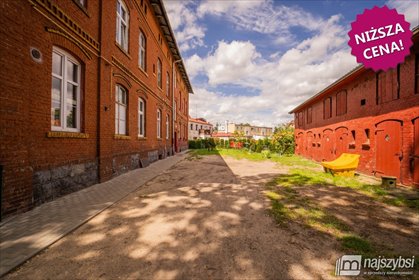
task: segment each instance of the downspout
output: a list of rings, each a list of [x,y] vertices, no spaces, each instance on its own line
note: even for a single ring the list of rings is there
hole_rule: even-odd
[[[175,102],[175,78],[176,80],[175,71],[175,65],[180,62],[182,61],[182,59],[178,59],[180,60],[173,61],[172,68],[172,149],[173,155],[176,151],[175,150],[175,140],[176,142],[175,135],[175,117],[176,113]]]
[[[102,108],[101,103],[101,91],[102,87],[101,82],[102,60],[102,49],[103,45],[102,38],[102,19],[103,15],[102,2],[101,0],[99,3],[99,12],[100,12],[98,21],[99,27],[99,39],[100,45],[98,61],[98,66],[97,97],[97,121],[96,142],[97,148],[96,146],[97,154],[97,176],[99,183],[101,180],[101,164],[102,166],[101,157],[101,146],[100,148],[101,130],[100,126],[101,118],[101,112]]]

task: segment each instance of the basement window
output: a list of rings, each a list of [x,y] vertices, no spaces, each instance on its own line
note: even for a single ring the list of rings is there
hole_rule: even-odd
[[[356,132],[357,131],[353,130],[351,132],[352,137],[352,141],[349,144],[349,149],[355,149],[356,145],[355,142],[356,144]]]
[[[365,135],[366,139],[367,140],[363,143],[362,144],[362,149],[365,150],[369,150],[370,148],[370,128],[369,130],[368,128],[364,130]]]
[[[361,99],[361,103],[360,101],[361,106],[365,106],[366,104],[366,99]]]

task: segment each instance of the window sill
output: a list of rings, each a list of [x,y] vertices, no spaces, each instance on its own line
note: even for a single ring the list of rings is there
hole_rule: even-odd
[[[139,136],[138,135],[137,140],[144,141],[148,140],[146,139],[148,138],[143,136]]]
[[[115,44],[121,51],[122,52],[131,60],[132,59],[127,50],[126,50],[117,42],[115,42]]]
[[[130,140],[131,138],[131,137],[127,135],[123,135],[115,134],[114,137],[114,139],[121,140]]]
[[[82,5],[79,1],[75,0],[72,1],[86,14],[86,17],[87,15],[90,19],[90,16],[88,12],[86,7]]]
[[[49,138],[70,138],[85,139],[89,138],[89,134],[85,133],[76,132],[58,131],[49,131],[51,132],[47,132],[46,137]]]
[[[139,65],[138,68],[142,73],[148,77],[148,72],[147,74],[146,70],[142,69]]]
[[[157,141],[163,141],[163,139],[161,138],[157,138]]]

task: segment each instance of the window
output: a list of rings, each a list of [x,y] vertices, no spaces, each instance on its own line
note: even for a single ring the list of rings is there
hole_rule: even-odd
[[[169,133],[170,135],[169,128],[170,128],[169,123],[169,114],[166,114],[166,139],[169,139]]]
[[[307,124],[313,123],[312,122],[312,107],[309,107],[307,110]]]
[[[169,97],[170,93],[170,76],[168,71],[166,74],[166,96]]]
[[[122,86],[118,85],[116,85],[116,93],[115,114],[115,132],[116,134],[125,135],[126,133],[126,127],[127,105],[127,91]]]
[[[419,53],[416,53],[415,58],[415,94],[419,94]]]
[[[128,50],[128,24],[129,18],[126,6],[125,5],[121,0],[117,0],[117,11],[116,32],[116,40],[119,45],[126,51]]]
[[[80,131],[80,84],[81,68],[76,59],[64,51],[54,47],[52,55],[52,77],[51,100],[51,126],[53,130]]]
[[[193,130],[193,124],[190,124],[190,130]]]
[[[345,89],[344,91],[337,92],[336,99],[336,115],[338,116],[343,115],[347,113],[347,93]]]
[[[198,130],[198,125],[196,123],[196,130]]]
[[[361,103],[360,101],[361,106],[365,106],[366,104],[366,99],[361,99]]]
[[[157,64],[157,82],[159,87],[162,88],[162,66],[161,61],[162,60],[158,59]]]
[[[302,127],[304,122],[303,112],[298,112],[296,116],[297,120],[298,127]],[[260,131],[260,129],[257,130]]]
[[[145,136],[145,103],[143,99],[139,98],[138,107],[138,136],[143,137]]]
[[[324,119],[327,119],[332,117],[332,99],[331,97],[324,99]]]
[[[379,72],[376,76],[377,80],[376,89],[376,105],[381,104],[395,100],[399,99],[400,89],[400,65],[398,65],[397,69],[390,69],[386,72]]]
[[[139,44],[139,66],[142,70],[146,71],[146,39],[143,33],[143,32],[140,31]]]
[[[173,71],[174,69],[173,76],[174,88],[175,90],[177,86],[176,82],[177,78],[177,74],[175,66],[174,68]]]
[[[161,138],[161,120],[162,122],[161,117],[161,112],[158,108],[157,113],[157,138]]]
[[[85,8],[87,7],[87,0],[76,0],[74,1],[82,7]]]
[[[173,109],[174,115],[174,121],[176,121],[176,119],[177,111],[176,113],[177,107],[177,103],[175,100],[174,105],[174,111]]]

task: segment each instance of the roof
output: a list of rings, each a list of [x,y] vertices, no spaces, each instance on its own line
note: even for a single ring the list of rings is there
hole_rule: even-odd
[[[160,26],[166,39],[168,46],[173,56],[175,61],[179,61],[177,64],[181,75],[187,87],[189,93],[193,94],[193,90],[183,61],[172,29],[162,0],[149,0],[152,6],[157,19]]]
[[[299,111],[303,108],[310,104],[312,104],[321,99],[331,91],[332,91],[349,82],[353,80],[359,76],[363,73],[367,71],[367,70],[363,65],[359,65],[353,69],[340,78],[336,81],[324,89],[305,101],[299,105],[289,112],[289,114],[291,114]],[[413,34],[413,38],[419,35],[419,26],[416,26],[416,27],[412,29]]]
[[[202,120],[189,117],[189,122],[193,122],[202,124],[209,125],[213,126],[211,123],[203,121]]]
[[[218,133],[214,133],[213,132],[212,137],[234,137],[233,133],[229,133],[219,132]]]

